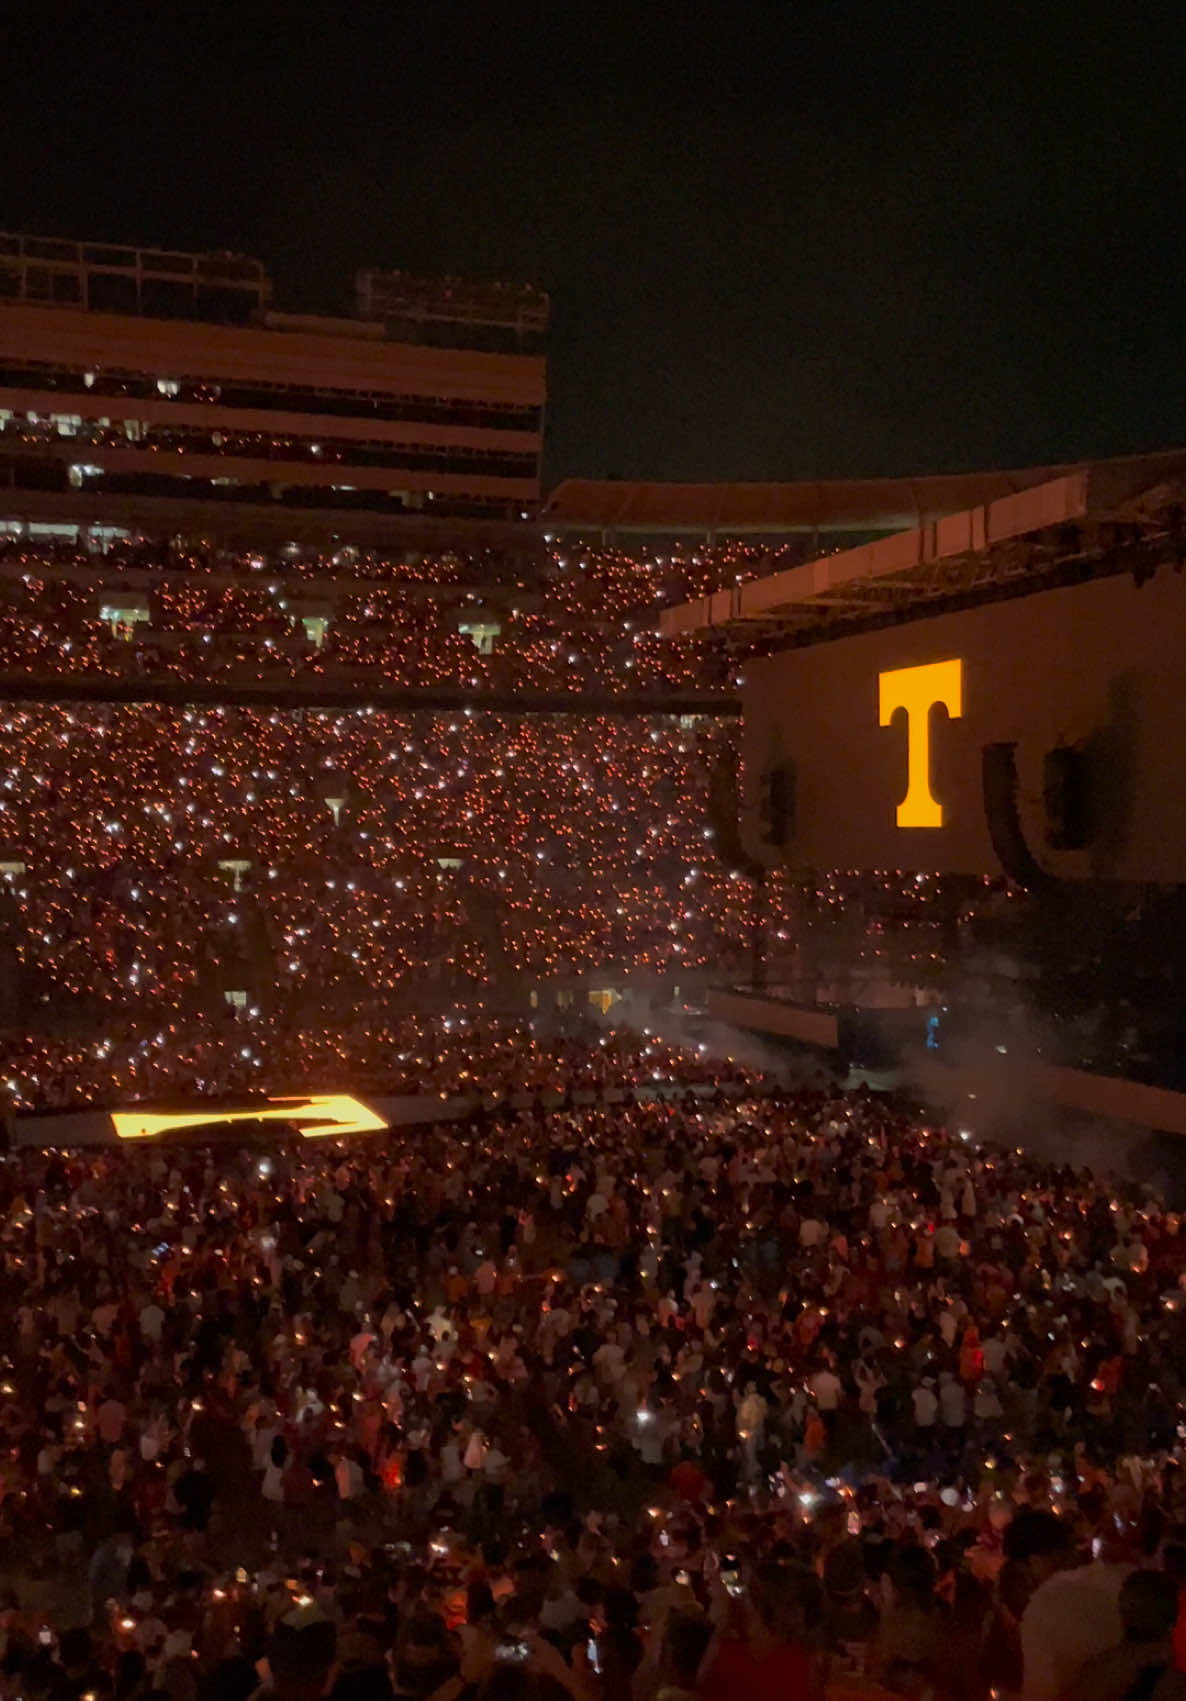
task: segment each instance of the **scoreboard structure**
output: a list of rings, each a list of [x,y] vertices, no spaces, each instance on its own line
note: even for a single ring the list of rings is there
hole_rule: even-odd
[[[1186,876],[1186,453],[1081,467],[1025,491],[670,611],[663,627],[671,635],[725,625],[758,653],[744,663],[742,830],[752,855],[799,869],[868,868],[1010,876],[1031,889],[1047,881],[1092,880],[1178,884]]]

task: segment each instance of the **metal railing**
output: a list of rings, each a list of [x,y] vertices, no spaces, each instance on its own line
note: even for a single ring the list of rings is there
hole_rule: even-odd
[[[250,257],[226,253],[192,253],[0,232],[0,297],[38,303],[88,308],[113,306],[142,313],[151,310],[151,285],[165,286],[197,308],[206,296],[222,293],[242,299],[250,308],[262,309],[271,298],[272,284],[263,263]]]

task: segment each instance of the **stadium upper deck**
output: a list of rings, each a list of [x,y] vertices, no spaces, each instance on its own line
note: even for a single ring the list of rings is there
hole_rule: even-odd
[[[782,645],[932,614],[942,609],[1130,572],[1138,586],[1167,561],[1180,570],[1186,555],[1186,451],[1167,452],[1016,472],[887,481],[858,481],[813,485],[718,487],[718,510],[740,512],[744,492],[766,492],[763,530],[814,531],[814,558],[772,568],[751,580],[663,611],[659,627],[666,638],[727,628],[740,642],[768,639]],[[693,513],[714,487],[671,487],[667,504],[672,513],[689,511],[676,492],[691,491]],[[644,511],[664,505],[658,494],[633,505]],[[864,514],[866,536],[858,541],[855,518]],[[549,500],[562,508],[564,485]],[[626,487],[659,494],[663,486]],[[831,533],[826,551],[819,546],[821,533]],[[843,548],[836,534],[850,533]],[[596,493],[584,505],[597,508]]]
[[[181,501],[198,520],[228,507],[348,515],[357,542],[369,538],[371,523],[409,520],[420,533],[433,518],[521,523],[537,511],[546,380],[541,345],[549,311],[546,294],[516,287],[421,281],[370,271],[360,274],[357,317],[329,318],[272,311],[270,283],[260,263],[231,256],[182,255],[0,235],[0,469],[13,518],[53,526],[71,518],[126,529],[129,502],[162,511]]]

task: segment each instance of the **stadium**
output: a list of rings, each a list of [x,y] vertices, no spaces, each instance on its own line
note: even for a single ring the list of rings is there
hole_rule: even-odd
[[[9,1150],[0,1169],[5,1326],[3,1526],[37,1589],[12,1605],[7,1674],[26,1696],[253,1694],[265,1649],[278,1691],[434,1695],[737,1695],[773,1647],[783,1693],[879,1694],[997,1696],[1050,1659],[1050,1701],[1134,1621],[1159,1650],[1177,1618],[1186,1262],[1172,1140],[1186,1131],[1182,656],[1186,653],[1186,452],[977,474],[759,485],[542,484],[550,300],[540,289],[361,270],[344,316],[285,312],[258,260],[0,235],[0,1081]],[[1051,1654],[1042,1611],[1076,1623],[1089,1573],[1099,1624]]]
[[[916,480],[775,486],[629,486],[570,479],[540,497],[548,300],[540,291],[359,272],[352,318],[281,313],[260,262],[11,237],[1,241],[0,448],[4,476],[0,687],[13,752],[2,803],[9,1042],[5,1090],[13,1111],[216,1094],[358,1090],[410,1097],[429,1063],[407,1036],[419,1021],[604,1016],[610,1006],[697,1012],[886,1064],[920,1041],[933,1075],[976,1035],[1014,1050],[1048,1097],[1181,1132],[1186,1118],[1172,1097],[1180,989],[1142,985],[1152,941],[1177,928],[1183,830],[1171,786],[1124,781],[1128,822],[1097,796],[1107,827],[961,802],[957,829],[901,833],[886,802],[876,821],[842,804],[897,782],[878,723],[848,724],[870,688],[855,678],[824,710],[820,681],[851,677],[850,657],[924,657],[935,643],[1014,657],[992,743],[1025,733],[1024,795],[1041,793],[1040,763],[1062,741],[1064,810],[1084,814],[1088,742],[1106,740],[1099,696],[1119,687],[1118,620],[1147,668],[1149,632],[1161,634],[1160,715],[1125,732],[1164,752],[1176,718],[1182,457]],[[1073,848],[1042,873],[1025,847],[1047,834]],[[1099,981],[1126,977],[1112,1009],[1100,1009],[1086,965]],[[953,792],[947,742],[935,737],[935,785]],[[963,755],[960,786],[977,778],[980,749]],[[1065,680],[1048,672],[1061,641]]]

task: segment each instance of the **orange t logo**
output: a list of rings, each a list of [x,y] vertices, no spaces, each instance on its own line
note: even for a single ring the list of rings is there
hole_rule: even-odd
[[[907,721],[907,792],[897,809],[896,819],[898,828],[942,828],[943,810],[930,789],[930,758],[929,715],[932,707],[941,703],[953,719],[962,717],[962,660],[950,660],[894,670],[879,674],[879,725],[889,726],[897,710],[905,709]]]

